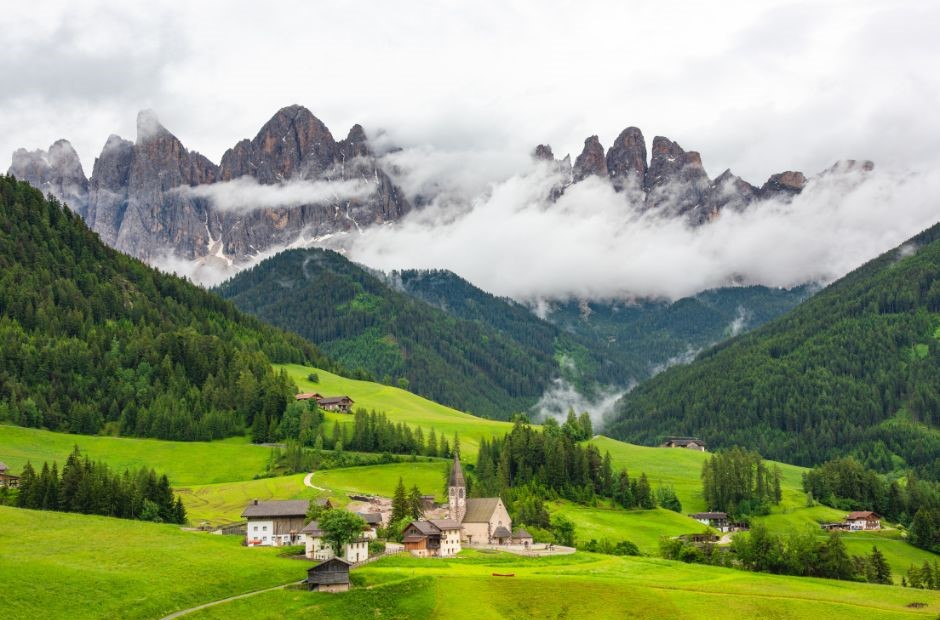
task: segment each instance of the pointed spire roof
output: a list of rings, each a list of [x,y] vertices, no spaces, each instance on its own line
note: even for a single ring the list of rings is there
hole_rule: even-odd
[[[459,455],[455,454],[452,468],[450,473],[449,482],[449,486],[454,487],[458,486],[462,488],[466,486],[465,480],[459,458]]]

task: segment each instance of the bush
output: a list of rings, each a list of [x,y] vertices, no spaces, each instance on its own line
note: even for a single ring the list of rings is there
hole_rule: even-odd
[[[371,540],[368,546],[368,551],[370,556],[384,553],[387,545],[383,542],[375,540]]]
[[[316,384],[319,383],[319,378],[317,373],[311,373],[307,375],[307,380],[311,382]]]

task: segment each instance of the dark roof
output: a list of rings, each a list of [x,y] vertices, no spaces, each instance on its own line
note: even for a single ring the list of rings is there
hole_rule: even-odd
[[[663,443],[673,443],[677,445],[683,446],[693,442],[699,445],[705,445],[705,442],[700,439],[693,437],[667,437]]]
[[[331,558],[323,561],[307,569],[308,573],[317,571],[322,570],[331,564],[338,563],[342,565],[347,569],[353,565],[351,563],[337,556]]]
[[[306,516],[309,509],[309,500],[276,500],[260,502],[256,501],[246,507],[241,516],[247,518],[284,517]]]
[[[439,528],[431,521],[419,520],[410,522],[409,526],[413,526],[424,535],[430,535],[439,534],[440,532]]]
[[[323,531],[319,528],[318,521],[310,521],[301,531],[301,533],[308,534],[314,537],[319,537],[323,535]]]
[[[345,401],[354,402],[352,399],[344,395],[345,396],[326,397],[322,397],[318,399],[318,403],[322,405],[325,404],[339,404]]]
[[[475,523],[484,522],[488,522],[492,516],[496,508],[499,498],[471,498],[466,501],[466,511],[462,522]]]
[[[724,512],[701,512],[699,513],[695,513],[689,516],[695,519],[726,519],[728,515]]]
[[[881,516],[876,513],[871,511],[856,511],[849,513],[846,517],[847,520],[868,519],[873,518],[878,520]]]
[[[410,543],[419,542],[426,539],[426,536],[420,535],[407,535],[402,540],[403,543]]]
[[[372,525],[376,525],[381,526],[383,521],[381,513],[369,513],[359,512],[355,514],[357,514],[364,519],[367,524]]]
[[[507,538],[511,536],[510,531],[506,527],[502,526],[497,526],[493,533],[493,537],[498,538]]]
[[[519,527],[513,533],[513,538],[532,538],[532,535],[523,528]]]
[[[457,521],[450,519],[437,519],[435,520],[430,520],[431,523],[435,525],[438,529],[443,530],[457,530],[461,529],[461,525]]]
[[[466,486],[465,480],[459,458],[459,456],[455,455],[449,479],[449,486],[453,487],[456,486]]]

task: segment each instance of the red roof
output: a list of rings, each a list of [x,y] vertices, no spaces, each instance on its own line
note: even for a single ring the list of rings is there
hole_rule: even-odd
[[[877,513],[870,511],[855,511],[847,515],[846,520],[877,520],[881,518]]]

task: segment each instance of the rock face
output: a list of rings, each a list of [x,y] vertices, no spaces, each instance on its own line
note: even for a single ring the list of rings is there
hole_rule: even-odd
[[[597,136],[589,137],[570,174],[551,190],[550,197],[554,200],[561,196],[569,186],[591,176],[607,177],[616,192],[631,192],[630,202],[639,203],[642,209],[657,212],[667,216],[684,217],[693,225],[703,224],[716,218],[726,209],[743,210],[756,200],[771,199],[788,201],[803,190],[808,180],[802,173],[790,171],[773,175],[759,189],[727,170],[713,180],[708,177],[698,151],[686,151],[677,143],[663,136],[655,136],[648,160],[645,140],[640,128],[628,127],[622,131],[606,154]],[[864,174],[872,170],[875,164],[866,160],[842,160],[821,174],[858,172]],[[550,145],[540,144],[536,148],[532,156],[538,160],[554,161],[559,166],[563,163],[555,159]]]
[[[364,129],[357,123],[345,138],[337,143],[327,127],[306,108],[291,105],[278,111],[251,140],[243,139],[225,153],[219,167],[198,152],[190,151],[147,110],[138,115],[136,142],[111,135],[94,164],[91,179],[86,178],[76,153],[67,141],[58,141],[47,151],[16,151],[10,172],[69,204],[109,245],[140,258],[151,261],[169,253],[184,259],[211,257],[237,262],[257,253],[307,237],[320,236],[398,219],[410,209],[409,203],[373,157]],[[306,204],[233,210],[219,207],[214,201],[191,188],[233,181],[247,176],[261,186],[278,186],[298,182],[358,180],[367,188],[352,198],[318,199]]]
[[[589,176],[594,175],[603,177],[608,175],[607,163],[603,147],[596,135],[594,135],[585,140],[584,147],[581,154],[576,159],[573,168],[573,182],[579,182]]]
[[[78,156],[71,144],[66,140],[59,140],[49,147],[48,151],[18,149],[14,154],[9,173],[29,183],[46,194],[51,194],[66,204],[74,211],[83,216],[87,208],[89,185]]]

